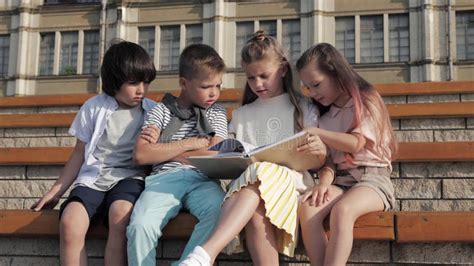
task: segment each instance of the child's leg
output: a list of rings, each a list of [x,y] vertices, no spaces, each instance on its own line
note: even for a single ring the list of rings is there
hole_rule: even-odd
[[[193,232],[181,256],[180,262],[187,257],[187,256],[196,246],[201,245],[205,242],[213,231],[218,221],[221,209],[221,205],[224,198],[225,194],[220,185],[201,174],[200,174],[193,170],[188,170],[189,177],[193,178],[195,183],[192,190],[184,197],[183,201],[184,207],[188,209],[199,221],[194,228]]]
[[[117,200],[112,203],[109,210],[108,216],[109,222],[109,226],[108,237],[105,251],[104,260],[104,265],[118,266],[123,265],[127,265],[127,259],[126,230],[127,225],[128,225],[133,206],[131,202],[124,200]]]
[[[265,208],[263,202],[261,201],[256,211],[245,228],[246,243],[254,265],[278,265],[279,261],[275,231],[275,227],[265,215]]]
[[[331,211],[330,224],[331,234],[325,257],[325,265],[345,265],[350,255],[353,241],[353,230],[354,224],[357,218],[363,215],[371,212],[383,210],[385,208],[382,200],[374,189],[367,187],[353,187],[343,195],[339,201],[334,206]]]
[[[82,203],[76,201],[72,201],[65,207],[62,213],[60,223],[60,264],[64,266],[73,265],[80,265],[82,266],[87,265],[87,256],[85,248],[85,238],[89,225],[89,217],[85,207]]]
[[[104,260],[104,264],[114,266],[127,265],[126,227],[129,224],[130,216],[132,212],[133,205],[140,195],[144,188],[144,183],[142,180],[130,179],[124,179],[114,186],[107,194],[105,203],[107,215],[109,231]]]
[[[213,262],[220,252],[247,224],[254,214],[261,200],[259,195],[258,186],[258,182],[247,186],[236,192],[225,201],[222,207],[219,219],[214,231],[207,241],[202,246],[210,256]]]
[[[156,248],[158,244],[158,240],[162,234],[162,230],[167,223],[178,214],[181,207],[181,199],[189,186],[183,178],[183,169],[172,170],[156,175],[147,177],[145,183],[145,189],[140,196],[134,206],[127,231],[127,242],[128,264],[136,266],[141,265],[156,265]]]
[[[330,212],[332,207],[337,203],[343,193],[342,190],[334,188],[334,192],[337,196],[332,197],[329,201],[318,207],[309,205],[308,201],[301,203],[299,210],[299,218],[302,232],[302,236],[305,249],[310,261],[311,265],[323,265],[328,240],[323,226],[323,222]]]

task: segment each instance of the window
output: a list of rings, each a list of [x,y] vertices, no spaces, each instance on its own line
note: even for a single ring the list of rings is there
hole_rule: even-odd
[[[191,44],[202,43],[203,37],[203,33],[202,24],[197,24],[193,25],[186,25],[186,40],[185,45],[187,46]]]
[[[336,47],[340,53],[344,56],[349,63],[355,63],[355,22],[354,17],[336,17]]]
[[[99,31],[84,31],[83,66],[83,74],[98,74],[99,54],[99,43],[100,35]]]
[[[384,54],[383,25],[383,16],[361,16],[360,23],[360,43],[361,63],[374,63],[383,62],[384,58]]]
[[[389,46],[390,62],[409,62],[409,18],[408,14],[399,14],[397,15],[389,15]]]
[[[0,36],[0,77],[3,77],[8,76],[8,69],[9,57],[10,37],[9,35],[2,35],[4,36]]]
[[[236,55],[235,59],[236,64],[235,65],[236,67],[240,67],[241,61],[241,51],[243,47],[244,47],[246,43],[252,36],[254,32],[254,25],[253,21],[251,22],[237,22],[236,25]]]
[[[39,74],[42,75],[52,75],[53,73],[54,57],[54,51],[55,33],[44,33],[42,34],[41,35],[40,47],[39,64]]]
[[[60,74],[64,74],[69,75],[77,73],[77,66],[78,44],[78,32],[67,32],[65,33],[61,33],[61,40],[60,63]]]
[[[457,54],[457,60],[474,60],[474,14],[473,10],[468,12],[460,12],[456,13],[456,38],[457,46],[456,44]]]
[[[165,26],[161,28],[160,54],[160,58],[159,63],[160,65],[159,70],[178,70],[179,57],[180,47],[180,26]]]
[[[151,27],[143,27],[139,28],[139,45],[143,47],[147,52],[150,56],[152,58],[154,58],[155,50],[155,27],[153,26]]]
[[[288,50],[289,60],[292,62],[294,62],[299,58],[301,49],[300,26],[300,20],[282,20],[282,46]]]
[[[264,31],[268,36],[271,36],[276,38],[277,30],[277,26],[276,21],[272,20],[273,21],[260,21],[260,29]]]

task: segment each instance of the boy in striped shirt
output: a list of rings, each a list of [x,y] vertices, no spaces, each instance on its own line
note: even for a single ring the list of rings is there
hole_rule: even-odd
[[[184,49],[180,56],[179,69],[179,84],[182,91],[177,98],[167,93],[161,102],[145,118],[143,136],[136,141],[134,159],[140,165],[153,164],[152,174],[145,179],[145,189],[136,203],[127,229],[129,265],[156,265],[156,248],[163,229],[170,219],[174,218],[182,208],[186,209],[199,220],[182,255],[182,259],[198,245],[202,244],[210,234],[218,220],[222,201],[225,194],[217,182],[210,179],[189,164],[186,158],[192,155],[204,155],[212,153],[207,148],[227,138],[227,124],[226,111],[221,105],[215,104],[220,94],[225,65],[222,59],[212,47],[202,44],[193,44]]]

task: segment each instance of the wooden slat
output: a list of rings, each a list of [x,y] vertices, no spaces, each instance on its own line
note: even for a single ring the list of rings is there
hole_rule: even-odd
[[[85,101],[96,94],[74,94],[70,95],[53,95],[31,96],[2,97],[0,97],[0,108],[9,108],[32,107],[40,107],[63,106],[78,106],[82,105]]]
[[[451,161],[474,161],[474,141],[467,141],[463,142],[410,142],[400,143],[398,155],[396,161],[405,162],[424,162]]]
[[[57,237],[59,232],[58,210],[47,210],[39,212],[35,212],[28,210],[0,210],[0,236],[33,237]],[[393,213],[376,212],[363,216],[357,220],[354,229],[354,238],[368,240],[395,240],[394,227],[394,220]],[[172,219],[164,229],[163,239],[185,239],[189,237],[197,221],[195,217],[188,213],[180,213],[176,218]],[[90,228],[87,236],[92,237],[103,238],[107,236],[107,232],[101,223]]]
[[[49,113],[47,114],[10,114],[0,115],[0,128],[24,128],[47,127],[69,127],[72,123],[77,113]]]
[[[354,226],[354,239],[365,240],[395,240],[394,225],[394,214],[391,212],[373,212],[360,217],[356,222]],[[325,219],[325,225],[326,233],[330,236],[329,219]]]
[[[64,106],[81,106],[86,100],[98,94],[74,94],[72,95],[55,95],[33,96],[2,97],[0,97],[0,108],[10,108],[33,107],[50,107],[55,106],[59,107]],[[220,102],[240,102],[243,93],[243,89],[225,89],[221,91],[219,99]],[[150,92],[147,97],[156,101],[160,101],[166,92]],[[175,96],[179,95],[179,90],[169,91]]]
[[[387,105],[391,118],[396,119],[416,118],[467,117],[474,117],[474,102],[456,102],[454,103],[430,103],[408,104],[391,104]],[[50,114],[8,114],[0,115],[0,128],[39,127],[69,127],[75,117],[75,113],[54,113]],[[230,121],[234,107],[228,107],[226,109],[228,118]],[[230,93],[228,97],[233,97]]]
[[[375,84],[377,91],[383,96],[391,96],[414,95],[430,95],[449,94],[453,94],[474,93],[474,81],[451,81],[447,82],[429,82],[407,83],[379,84]]]
[[[35,212],[28,210],[0,210],[0,235],[5,236],[30,237],[57,237],[59,233],[59,221],[58,217],[59,213],[57,210],[47,210],[39,212]],[[170,221],[168,225],[164,228],[163,235],[163,239],[187,239],[192,232],[197,221],[195,217],[188,213],[180,213],[179,215]],[[101,223],[90,228],[88,235],[90,237],[105,238],[107,235],[107,230]]]
[[[65,147],[42,147],[38,148],[0,148],[0,165],[64,165],[69,158],[72,152],[73,148]]]
[[[444,242],[448,241],[463,242],[474,242],[474,212],[398,212],[396,215],[396,241],[400,243],[415,242]]]
[[[434,118],[445,117],[474,117],[474,102],[454,102],[450,103],[428,103],[406,104],[388,104],[387,108],[391,117],[395,119],[400,118],[418,118],[430,117]]]
[[[474,161],[474,141],[467,141],[463,142],[403,142],[399,144],[399,152],[396,161],[401,162],[426,162],[449,161]],[[0,165],[62,165],[66,163],[73,149],[68,147],[41,147],[39,148],[0,148]]]
[[[382,96],[422,95],[456,94],[469,93],[474,93],[474,81],[451,81],[449,82],[430,82],[408,83],[376,84],[374,85]],[[74,95],[55,95],[33,96],[0,97],[0,108],[36,107],[65,106],[77,106],[81,105],[88,99],[97,94],[76,94]],[[221,93],[220,101],[239,101],[242,95],[243,89],[239,88],[229,88],[223,90]],[[150,92],[148,95],[151,99],[160,100],[165,92]],[[171,92],[176,96],[179,92],[177,89]]]

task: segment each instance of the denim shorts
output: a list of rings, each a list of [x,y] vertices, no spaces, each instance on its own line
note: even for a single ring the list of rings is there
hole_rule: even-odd
[[[86,209],[91,224],[94,224],[102,220],[105,226],[108,227],[108,215],[109,209],[112,203],[117,200],[124,200],[134,204],[139,197],[144,188],[144,181],[137,179],[125,179],[118,182],[113,188],[108,191],[100,191],[84,186],[77,186],[71,191],[67,200],[61,205],[59,218],[61,218],[63,212],[67,205],[72,202],[80,202]]]

